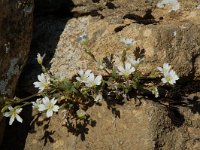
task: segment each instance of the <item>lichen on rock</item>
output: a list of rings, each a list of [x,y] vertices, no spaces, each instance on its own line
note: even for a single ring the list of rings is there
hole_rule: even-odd
[[[1,48],[0,55],[0,67],[1,65],[0,72],[0,96],[4,95],[9,97],[13,97],[15,91],[19,76],[27,59],[30,46],[32,31],[32,19],[33,13],[31,9],[30,9],[33,4],[33,0],[20,0],[16,1],[2,0],[4,1],[0,1],[0,37],[0,50]],[[3,135],[3,131],[5,123],[6,122],[2,121],[2,117],[0,117],[0,142],[1,144],[1,139]],[[0,104],[1,108],[2,104]]]
[[[11,95],[12,90],[8,88],[9,80],[11,80],[13,76],[18,75],[19,75],[20,72],[19,67],[17,64],[19,59],[17,58],[13,58],[10,62],[10,68],[9,66],[8,70],[6,74],[6,78],[5,79],[0,81],[0,93],[4,95]]]

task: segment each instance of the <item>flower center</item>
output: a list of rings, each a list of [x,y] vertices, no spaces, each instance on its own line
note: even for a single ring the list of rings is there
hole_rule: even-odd
[[[87,76],[82,76],[81,79],[82,81],[86,81],[87,80]]]
[[[90,83],[92,87],[96,85],[95,81],[91,81],[91,83]]]
[[[17,114],[16,110],[13,110],[11,113],[11,115],[16,116]]]
[[[48,110],[53,108],[52,102],[51,104],[50,102],[47,106],[47,108]]]
[[[172,78],[169,74],[168,76],[167,74],[166,79],[168,82],[172,80]]]
[[[129,70],[125,70],[127,71],[124,71],[124,76],[127,77],[128,77],[130,73],[129,74]]]

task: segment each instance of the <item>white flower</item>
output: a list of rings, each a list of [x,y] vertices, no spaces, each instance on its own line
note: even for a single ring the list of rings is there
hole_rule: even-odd
[[[166,6],[167,5],[171,6],[171,11],[176,11],[180,9],[180,5],[178,1],[179,0],[163,0],[157,4],[158,9],[159,8],[162,8]]]
[[[34,109],[38,109],[40,104],[42,103],[42,99],[40,98],[35,101],[37,102],[32,102],[32,108]]]
[[[97,68],[102,69],[104,69],[106,66],[107,65],[100,60],[99,60],[96,62]]]
[[[175,37],[177,35],[177,31],[174,31],[173,34]]]
[[[39,75],[38,74],[38,78],[39,82],[35,82],[33,83],[35,87],[39,89],[39,92],[41,92],[46,89],[47,89],[50,83],[50,78],[48,74],[41,73],[43,74]]]
[[[176,11],[180,9],[180,4],[178,2],[178,1],[172,5],[172,11]]]
[[[164,84],[167,83],[171,84],[172,85],[176,83],[176,80],[180,79],[179,78],[174,70],[172,70],[166,74],[164,74],[164,78],[161,79],[161,80]]]
[[[168,74],[171,68],[171,67],[168,63],[164,63],[163,65],[163,69],[162,67],[157,67],[158,70],[165,75],[166,74]]]
[[[91,73],[91,70],[88,70],[84,72],[83,70],[80,70],[78,73],[80,77],[76,77],[76,80],[80,82],[84,82],[84,84],[87,80],[87,79]]]
[[[137,59],[128,57],[127,60],[130,64],[131,63],[132,66],[136,68],[138,67],[142,60],[139,58]]]
[[[8,107],[9,112],[5,112],[3,115],[6,117],[10,117],[9,124],[9,125],[13,125],[11,124],[13,123],[15,119],[19,122],[22,123],[23,121],[23,119],[17,114],[20,114],[22,110],[22,108],[14,108],[11,106]]]
[[[120,41],[121,42],[127,46],[130,46],[135,44],[136,42],[136,41],[130,38],[121,38]]]
[[[172,85],[176,83],[176,80],[180,79],[179,78],[174,70],[170,70],[171,68],[171,66],[169,64],[165,63],[163,64],[163,68],[161,67],[157,67],[157,68],[163,75],[164,77],[160,80],[164,83],[168,83]]]
[[[95,78],[94,74],[92,72],[87,79],[86,83],[85,83],[87,87],[92,87],[98,85],[100,85],[102,81],[102,77],[103,76],[99,75]]]
[[[87,115],[85,111],[81,109],[80,109],[76,111],[76,113],[79,119],[84,119],[86,116]]]
[[[38,53],[37,56],[37,61],[39,65],[40,63],[40,66],[43,62],[43,60],[45,56],[45,55],[44,53],[42,57],[40,53]]]
[[[46,114],[47,118],[51,117],[53,114],[53,112],[58,112],[59,106],[57,105],[55,105],[57,101],[55,98],[54,98],[50,100],[49,99],[48,97],[44,97],[42,100],[42,104],[38,105],[38,110],[41,111],[46,111]]]
[[[94,100],[96,103],[97,101],[97,103],[102,101],[103,99],[103,97],[101,93],[99,93]]]
[[[152,91],[152,95],[153,93],[157,99],[159,96],[158,88],[156,87],[154,87]]]
[[[135,72],[135,68],[130,64],[131,63],[125,62],[124,66],[123,64],[118,67],[119,73],[119,75],[127,77],[134,72]]]

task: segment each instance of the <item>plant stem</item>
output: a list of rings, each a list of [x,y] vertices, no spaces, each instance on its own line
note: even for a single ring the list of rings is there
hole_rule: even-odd
[[[19,102],[14,102],[14,103],[20,103],[35,97],[42,93],[36,93],[30,96],[26,97],[20,100]],[[43,92],[42,92],[43,93]]]
[[[19,106],[22,107],[32,104],[31,102],[27,102],[22,105]]]

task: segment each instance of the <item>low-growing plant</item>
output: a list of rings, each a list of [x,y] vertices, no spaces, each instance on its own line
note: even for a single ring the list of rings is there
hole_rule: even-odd
[[[47,118],[51,118],[57,111],[62,111],[63,115],[63,121],[66,123],[73,119],[80,122],[86,122],[91,125],[93,121],[87,113],[87,109],[95,104],[100,104],[105,98],[108,104],[111,101],[116,101],[116,103],[125,102],[131,99],[132,95],[149,96],[154,95],[156,99],[160,97],[159,88],[163,86],[173,86],[179,78],[176,73],[168,63],[164,63],[162,67],[157,67],[156,71],[150,76],[143,75],[139,70],[140,65],[144,58],[136,58],[135,56],[131,57],[127,55],[127,52],[136,41],[128,38],[122,38],[121,41],[125,46],[119,61],[116,61],[111,58],[105,58],[102,60],[98,60],[89,49],[89,41],[86,35],[81,35],[78,40],[82,45],[84,50],[95,62],[100,70],[105,71],[104,75],[96,75],[90,70],[79,70],[77,74],[72,79],[67,78],[61,79],[54,76],[48,68],[43,65],[43,60],[46,55],[37,54],[37,63],[41,66],[42,72],[38,77],[38,80],[32,84],[38,89],[38,93],[25,98],[14,97],[14,98],[1,97],[4,103],[4,106],[1,111],[5,117],[10,117],[9,125],[12,125],[15,120],[22,123],[23,119],[19,116],[24,106],[32,105],[33,109],[38,112],[36,115],[43,115]],[[34,97],[36,100],[32,101]]]

